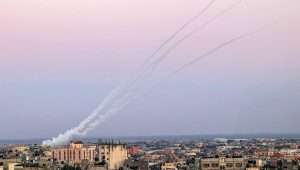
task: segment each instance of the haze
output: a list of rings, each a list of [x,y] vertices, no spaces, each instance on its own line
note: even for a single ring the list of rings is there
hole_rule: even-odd
[[[0,113],[1,117],[0,132],[7,139],[52,137],[77,124],[89,114],[114,87],[130,78],[150,54],[179,27],[203,8],[209,0],[154,0],[150,1],[130,0],[96,0],[84,1],[54,0],[50,1],[32,0],[0,0]],[[299,20],[300,2],[296,0],[243,0],[243,2],[179,46],[162,64],[153,76],[153,81],[157,81],[182,64],[223,42],[229,39],[267,24],[264,30],[229,46],[204,59],[174,76],[165,80],[138,100],[129,105],[125,109],[91,132],[88,136],[134,136],[178,134],[279,133],[299,133],[300,68],[300,24]],[[218,0],[208,12],[189,27],[185,32],[202,23],[237,0]]]

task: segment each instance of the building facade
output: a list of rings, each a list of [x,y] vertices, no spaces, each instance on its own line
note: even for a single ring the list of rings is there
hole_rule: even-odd
[[[94,162],[96,157],[96,153],[97,149],[96,145],[85,145],[81,142],[79,141],[75,141],[77,142],[71,142],[69,146],[63,146],[55,148],[52,149],[52,156],[54,161],[62,162],[67,163],[74,164],[78,164],[82,162],[83,161]]]
[[[176,167],[176,163],[165,163],[161,166],[161,170],[178,170],[177,165]]]
[[[113,143],[103,143],[91,145],[85,145],[79,141],[71,142],[70,145],[57,147],[53,148],[51,152],[52,154],[53,161],[63,164],[78,164],[87,163],[91,164],[95,163],[99,163],[105,167],[109,170],[116,170],[123,166],[125,162],[128,158],[127,145],[118,143],[119,144]]]
[[[200,170],[244,170],[246,167],[246,162],[244,158],[231,158],[221,157],[219,158],[202,158],[200,161]]]
[[[107,165],[107,169],[112,170],[116,170],[123,166],[125,162],[128,158],[128,154],[127,147],[125,144],[105,143],[100,143],[99,146],[98,152],[99,154],[99,161]]]

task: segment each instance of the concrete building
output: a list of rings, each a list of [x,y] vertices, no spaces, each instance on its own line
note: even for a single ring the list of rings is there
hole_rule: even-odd
[[[246,162],[244,158],[231,158],[221,157],[219,158],[204,158],[200,159],[200,170],[244,170],[246,167]]]
[[[105,164],[109,170],[116,170],[123,166],[125,162],[128,158],[127,146],[124,144],[118,144],[111,142],[113,143],[103,143],[99,144],[99,151],[98,149],[99,157],[99,161]]]
[[[18,152],[24,153],[25,151],[29,150],[29,147],[25,145],[17,145],[19,146],[14,146],[12,149],[12,151],[17,153]]]
[[[248,167],[250,168],[246,168],[246,170],[260,170],[260,168],[256,167]]]
[[[18,163],[9,163],[7,164],[8,170],[23,170],[24,169],[22,165]]]
[[[52,149],[52,156],[53,160],[58,162],[63,163],[61,162],[72,164],[78,164],[82,162],[83,161],[94,162],[96,157],[96,153],[97,149],[96,145],[84,145],[82,142],[78,141],[74,141],[76,142],[71,142],[69,146],[65,146],[57,147]]]
[[[177,165],[176,167],[176,163],[165,163],[161,166],[161,170],[178,170]]]

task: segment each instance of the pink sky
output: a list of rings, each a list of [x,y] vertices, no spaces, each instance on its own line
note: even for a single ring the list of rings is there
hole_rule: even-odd
[[[13,101],[23,101],[17,96],[17,91],[23,91],[19,86],[28,83],[34,87],[41,82],[53,82],[76,81],[107,90],[106,85],[123,80],[136,70],[146,57],[150,55],[155,49],[177,29],[204,6],[209,0],[87,0],[2,0],[0,4],[0,83],[2,92],[7,91],[0,101],[6,101],[0,109],[20,115],[20,110],[11,108],[20,106]],[[269,85],[278,76],[287,79],[279,79],[285,84],[289,77],[299,77],[300,67],[300,25],[299,18],[300,0],[244,0],[241,4],[225,15],[186,41],[166,59],[159,70],[158,74],[163,74],[172,70],[176,67],[220,43],[233,37],[270,23],[276,20],[277,24],[268,26],[266,30],[236,43],[205,60],[201,63],[195,65],[178,75],[177,79],[187,79],[197,76],[194,81],[201,83],[202,79],[201,75],[214,74],[216,79],[205,78],[210,81],[222,83],[223,77],[229,77],[228,82],[237,80],[241,87],[246,84],[266,80]],[[218,12],[237,0],[217,0],[216,4],[202,17],[185,30],[187,32]],[[40,114],[40,110],[35,110],[33,105],[27,105],[30,118]],[[87,114],[98,101],[94,101],[94,104],[88,105],[81,111]],[[69,125],[73,124],[86,115],[82,115],[70,120]],[[54,92],[58,87],[51,89],[48,85],[45,89]],[[56,134],[61,129],[55,129],[50,135]],[[3,116],[8,120],[13,119],[7,115]],[[29,101],[33,98],[29,97],[25,99]],[[73,106],[66,106],[64,110]],[[252,88],[258,85],[254,83]],[[15,87],[10,90],[9,86]],[[217,131],[212,128],[211,132]],[[224,75],[225,71],[229,75]],[[112,125],[107,125],[110,129]],[[49,116],[50,112],[45,114]]]
[[[53,68],[64,70],[69,61],[73,61],[71,68],[76,67],[84,69],[85,65],[92,67],[120,67],[114,63],[122,57],[128,63],[127,67],[135,66],[175,30],[190,17],[196,13],[208,0],[198,1],[171,0],[159,1],[150,1],[130,0],[118,1],[114,0],[108,1],[91,0],[87,2],[62,0],[46,1],[37,0],[17,1],[13,0],[1,2],[0,13],[1,24],[0,39],[1,56],[0,61],[1,67],[15,70],[16,65],[26,68],[35,68],[42,71]],[[275,18],[279,18],[280,25],[270,27],[267,32],[255,37],[255,44],[250,41],[240,44],[239,48],[248,47],[249,43],[252,47],[267,46],[265,51],[270,51],[268,45],[271,41],[272,49],[275,46],[284,50],[288,48],[297,48],[300,40],[295,35],[299,34],[298,9],[300,3],[296,1],[270,0],[244,0],[244,3],[211,25],[207,30],[202,32],[184,44],[180,51],[180,53],[194,55],[200,52],[199,48],[215,44],[221,40],[231,37],[255,28],[265,23],[270,23]],[[229,5],[233,0],[219,1],[206,16],[212,16],[215,12]],[[181,55],[172,57],[174,61],[180,61]],[[205,17],[199,19],[195,25],[199,25]]]

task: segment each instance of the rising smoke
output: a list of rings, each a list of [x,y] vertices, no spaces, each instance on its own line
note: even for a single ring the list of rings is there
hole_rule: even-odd
[[[186,22],[177,30],[167,39],[151,54],[153,55],[151,55],[145,60],[144,65],[145,65],[149,62],[150,62],[152,58],[156,56],[166,45],[170,42],[180,33],[187,27],[195,21],[200,17],[207,11],[208,11],[211,6],[216,2],[216,0],[212,0],[197,14],[191,18]]]
[[[55,146],[56,145],[62,145],[67,143],[74,138],[84,136],[90,131],[95,128],[98,124],[104,122],[108,117],[112,116],[131,102],[135,98],[138,96],[138,90],[139,86],[142,82],[144,80],[152,74],[153,70],[147,63],[168,43],[173,39],[182,31],[189,25],[206,12],[213,4],[217,0],[211,0],[200,12],[189,20],[169,37],[169,38],[160,45],[149,58],[146,59],[142,68],[138,73],[133,80],[128,82],[125,86],[121,86],[112,91],[92,113],[77,126],[68,130],[61,134],[49,140],[43,141],[43,145]]]
[[[198,27],[197,27],[188,33],[183,36],[182,38],[177,41],[171,46],[161,55],[155,60],[152,63],[152,65],[154,68],[160,63],[174,50],[183,42],[195,34],[195,33],[204,29],[210,24],[220,17],[222,16],[231,10],[236,6],[242,2],[242,0],[238,0],[238,1],[232,4],[228,7],[225,9],[221,11],[211,18],[208,19],[208,20]]]
[[[68,130],[49,140],[43,141],[43,145],[53,146],[67,144],[71,140],[75,138],[85,136],[89,132],[97,127],[101,123],[102,123],[125,107],[135,99],[142,93],[142,85],[145,80],[151,76],[154,70],[158,64],[162,62],[169,53],[173,50],[182,42],[194,34],[197,30],[202,29],[213,21],[217,18],[221,16],[228,11],[233,8],[234,4],[228,8],[222,11],[202,25],[202,26],[186,35],[181,39],[175,43],[175,46],[171,46],[171,48],[168,48],[166,53],[155,58],[159,51],[161,50],[182,31],[189,25],[206,12],[213,4],[217,0],[211,0],[201,11],[182,26],[157,48],[151,56],[145,60],[143,67],[139,70],[137,75],[135,75],[133,79],[125,84],[120,86],[112,91],[90,115],[86,118],[77,126]],[[174,74],[190,65],[191,65],[198,61],[202,57],[211,55],[217,51],[230,44],[249,35],[245,34],[246,35],[239,36],[223,43],[214,48],[203,55],[180,67],[174,72],[171,73]],[[153,59],[155,59],[151,62],[148,62]]]

